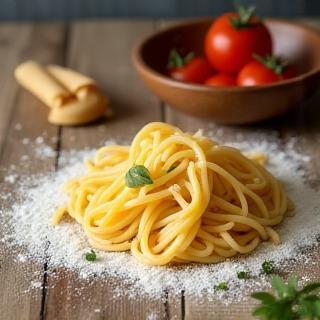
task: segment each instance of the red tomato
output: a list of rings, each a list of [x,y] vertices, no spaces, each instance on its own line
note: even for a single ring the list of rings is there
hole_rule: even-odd
[[[212,69],[210,65],[206,59],[202,58],[193,58],[183,66],[170,69],[169,72],[170,76],[174,79],[180,81],[192,83],[203,83],[212,73]]]
[[[235,86],[236,84],[236,79],[232,76],[228,74],[223,73],[219,73],[219,74],[212,76],[205,81],[204,84],[210,86]]]
[[[241,68],[252,60],[252,55],[254,53],[264,56],[272,53],[272,42],[270,33],[264,24],[258,21],[256,17],[250,15],[250,19],[247,24],[236,28],[230,20],[237,21],[240,19],[238,13],[227,13],[217,19],[211,26],[206,34],[204,47],[206,55],[209,61],[214,68],[222,72],[232,73],[236,73],[241,70]]]
[[[294,77],[296,73],[293,67],[289,66],[284,70],[283,74],[278,74],[273,70],[267,67],[259,61],[252,61],[243,68],[238,75],[237,80],[237,84],[240,86],[255,86],[267,84],[287,79]]]

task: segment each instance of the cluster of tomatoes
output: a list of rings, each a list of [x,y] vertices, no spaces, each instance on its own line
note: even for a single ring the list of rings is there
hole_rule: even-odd
[[[254,7],[245,8],[240,6],[237,12],[224,14],[214,21],[207,32],[204,41],[204,51],[207,58],[199,57],[195,57],[193,53],[189,53],[183,57],[176,49],[170,51],[168,68],[170,77],[180,81],[194,83],[199,83],[211,86],[251,86],[262,85],[287,79],[297,76],[294,68],[279,58],[272,55],[272,39],[269,31],[265,24],[258,18],[254,15]]]

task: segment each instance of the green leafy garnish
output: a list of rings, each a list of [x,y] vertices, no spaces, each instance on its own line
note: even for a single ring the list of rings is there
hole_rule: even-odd
[[[183,66],[187,64],[194,57],[194,53],[192,52],[190,52],[186,55],[184,57],[181,55],[179,53],[174,47],[170,52],[169,55],[168,64],[167,66],[169,69],[174,68],[178,68]]]
[[[178,165],[176,164],[172,164],[166,172],[167,173],[169,173],[175,169]]]
[[[227,284],[226,282],[222,282],[217,285],[215,287],[216,290],[221,290],[225,291],[229,289]]]
[[[125,177],[126,186],[130,188],[137,188],[142,186],[147,185],[153,184],[153,180],[151,179],[150,174],[148,170],[145,166],[141,165],[136,165],[132,167],[131,167],[126,174]]]
[[[285,320],[308,319],[313,320],[320,319],[320,299],[318,290],[320,287],[320,283],[312,283],[306,286],[302,289],[298,291],[297,284],[297,279],[295,276],[291,276],[286,285],[280,277],[274,276],[271,281],[272,287],[276,294],[275,296],[267,292],[257,292],[252,294],[251,297],[260,301],[261,303],[253,312],[252,314],[264,320]]]
[[[254,18],[255,12],[255,6],[251,6],[247,7],[241,5],[237,2],[236,1],[234,5],[237,11],[238,15],[236,18],[232,17],[229,17],[230,24],[231,24],[233,28],[238,29],[252,27],[257,25],[261,22],[260,21],[257,17],[253,23],[252,20],[253,16]]]
[[[95,251],[91,249],[91,251],[87,253],[86,254],[85,256],[86,260],[91,262],[95,261],[97,257],[96,258],[96,254]]]
[[[245,271],[241,271],[237,273],[238,280],[239,279],[249,279],[250,277],[250,273]]]
[[[272,71],[278,75],[282,75],[287,67],[289,63],[288,62],[283,60],[278,57],[272,55],[268,55],[264,57],[254,53],[253,56],[256,60],[262,64],[267,68],[272,70]]]
[[[262,269],[263,273],[267,274],[268,275],[274,273],[275,270],[274,263],[275,262],[267,260],[262,263]]]

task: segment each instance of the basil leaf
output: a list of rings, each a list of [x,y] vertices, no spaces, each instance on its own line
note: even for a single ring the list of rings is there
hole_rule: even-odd
[[[125,177],[126,186],[130,188],[137,188],[146,185],[153,184],[153,180],[151,179],[150,174],[148,170],[145,166],[141,165],[136,165],[132,167],[131,167],[126,174]]]

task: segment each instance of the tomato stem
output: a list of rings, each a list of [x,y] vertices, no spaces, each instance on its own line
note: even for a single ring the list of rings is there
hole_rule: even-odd
[[[189,52],[187,55],[183,56],[174,48],[170,50],[169,56],[168,63],[167,67],[170,69],[171,68],[178,68],[183,66],[189,63],[194,57],[194,52]]]
[[[282,75],[287,67],[288,65],[288,61],[285,61],[281,59],[278,57],[272,55],[268,55],[264,57],[254,53],[253,55],[254,59],[255,59],[269,69],[270,69],[276,73],[278,75]]]
[[[255,6],[244,7],[237,2],[235,2],[234,5],[236,9],[238,14],[238,18],[229,17],[230,24],[231,24],[233,28],[238,29],[250,27],[254,27],[261,23],[262,22],[258,19],[254,22],[252,22],[252,17],[254,17],[256,8]]]

